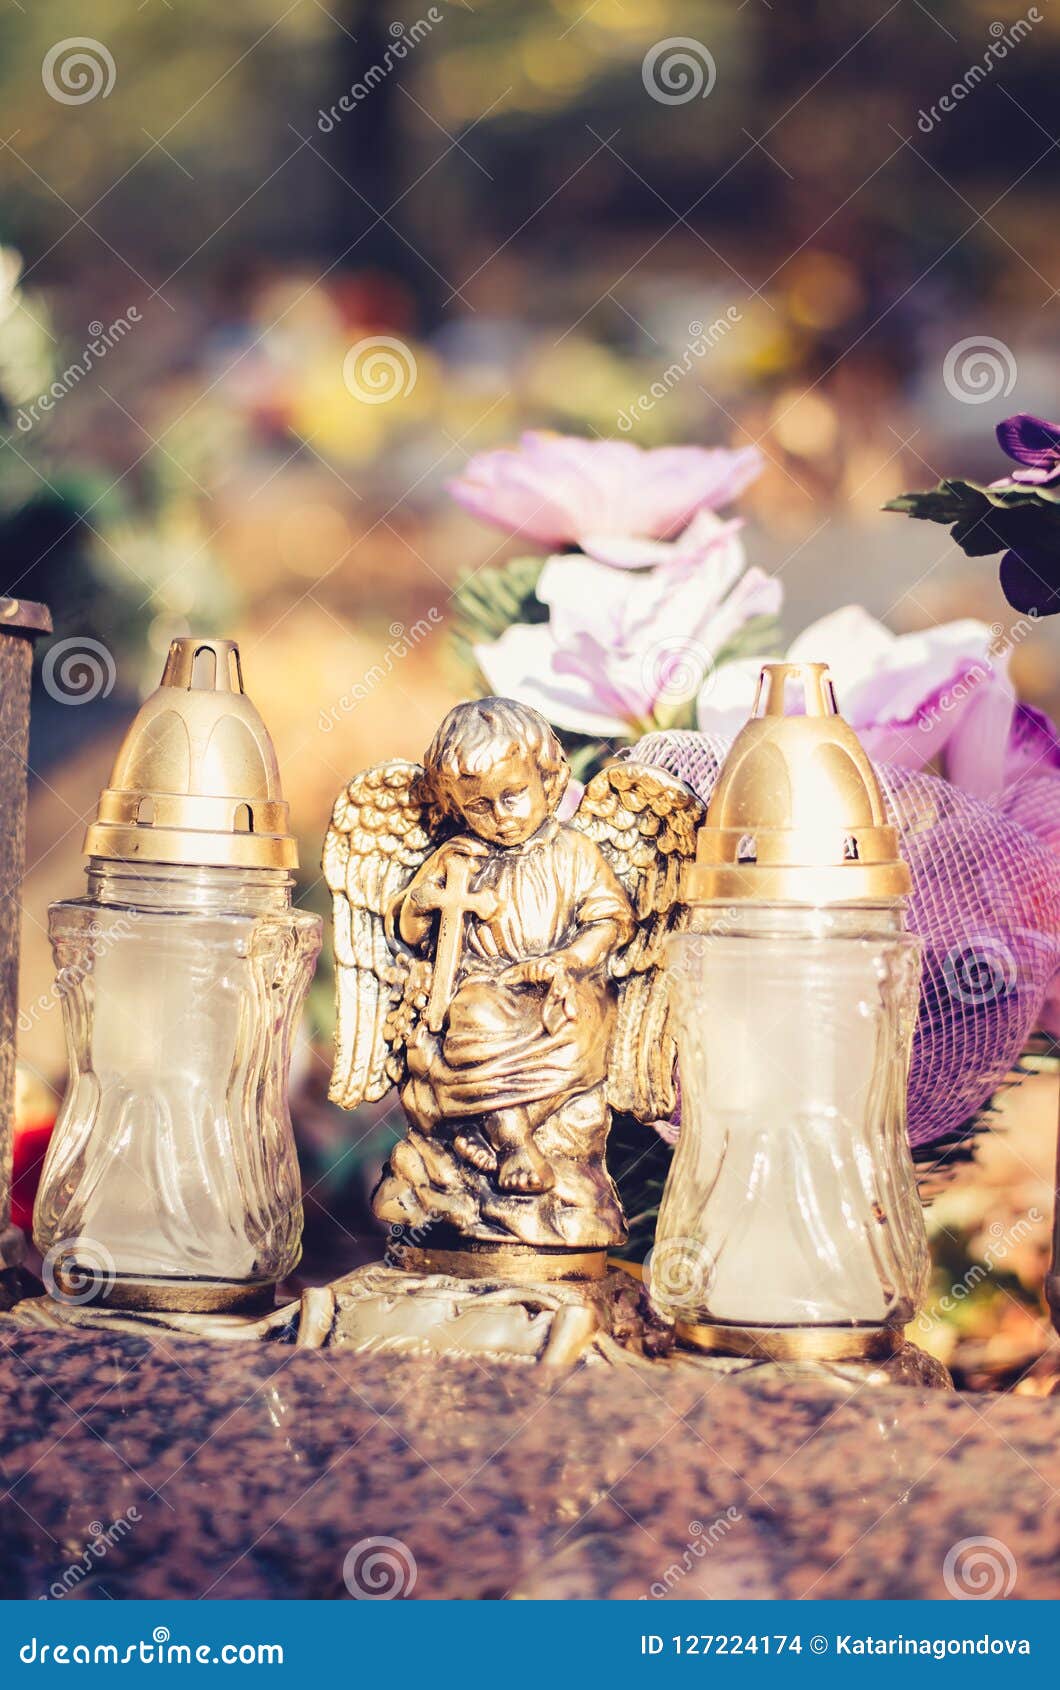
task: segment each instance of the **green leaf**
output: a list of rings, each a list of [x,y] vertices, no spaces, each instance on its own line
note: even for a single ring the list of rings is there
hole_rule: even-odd
[[[532,556],[513,559],[499,566],[487,566],[464,574],[458,581],[453,595],[455,636],[468,644],[494,642],[513,623],[539,623],[548,620],[548,608],[537,599],[535,590],[545,562],[545,558]]]
[[[730,662],[749,658],[766,657],[780,654],[783,645],[779,619],[773,615],[761,615],[749,619],[721,649],[714,660],[714,668],[720,668]]]
[[[969,557],[987,556],[1010,549],[1031,548],[1040,553],[1060,555],[1060,488],[1026,487],[1016,484],[993,487],[961,480],[944,480],[933,490],[906,493],[884,505],[883,509],[950,526],[951,536]]]

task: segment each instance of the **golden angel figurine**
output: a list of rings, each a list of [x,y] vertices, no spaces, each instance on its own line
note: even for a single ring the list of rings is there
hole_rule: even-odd
[[[625,1110],[646,1122],[669,1116],[674,1106],[674,1050],[661,965],[662,940],[685,918],[678,896],[681,865],[692,856],[704,807],[677,779],[646,766],[617,761],[591,779],[569,823],[556,817],[571,772],[561,745],[545,718],[522,703],[491,697],[456,706],[443,721],[422,765],[392,760],[357,776],[336,801],[322,862],[333,897],[338,1011],[332,1099],[350,1109],[397,1086],[407,1125],[372,1200],[377,1217],[420,1241],[465,1241],[577,1251],[605,1250],[626,1238],[621,1205],[604,1161],[611,1110]]]

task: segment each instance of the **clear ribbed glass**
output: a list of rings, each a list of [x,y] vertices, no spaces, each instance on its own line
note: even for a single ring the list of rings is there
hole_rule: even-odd
[[[903,930],[901,906],[836,908],[705,907],[698,918],[704,931],[671,937],[667,958],[677,1019],[682,1127],[664,1194],[651,1264],[651,1297],[669,1317],[685,1322],[777,1327],[902,1326],[914,1316],[924,1294],[930,1258],[906,1131],[906,1085],[919,977],[920,941]]]
[[[321,946],[320,918],[290,908],[291,876],[283,871],[129,865],[92,861],[87,898],[51,905],[50,928],[68,1045],[69,1081],[44,1168],[33,1232],[41,1253],[55,1260],[69,1246],[66,1279],[95,1275],[121,1290],[121,1282],[246,1288],[276,1283],[299,1261],[302,1225],[300,1179],[287,1098],[291,1038]]]

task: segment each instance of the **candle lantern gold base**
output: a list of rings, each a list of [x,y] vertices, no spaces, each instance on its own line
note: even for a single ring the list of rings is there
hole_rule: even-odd
[[[99,1296],[101,1306],[127,1311],[183,1314],[266,1314],[276,1308],[276,1286],[272,1284],[238,1284],[186,1281],[159,1281],[116,1278]]]
[[[106,1302],[84,1303],[62,1302],[48,1295],[28,1296],[0,1317],[0,1324],[31,1330],[66,1331],[74,1330],[131,1332],[143,1335],[154,1331],[208,1340],[296,1342],[301,1305],[295,1301],[263,1312],[259,1304],[256,1310],[227,1310],[206,1307],[163,1308],[144,1303],[136,1307]]]
[[[604,1251],[568,1251],[455,1239],[447,1235],[442,1246],[394,1243],[388,1260],[360,1268],[328,1286],[307,1289],[300,1300],[267,1309],[223,1307],[204,1301],[131,1297],[127,1292],[80,1304],[43,1295],[25,1300],[2,1319],[25,1328],[155,1331],[211,1340],[280,1342],[310,1349],[344,1349],[364,1353],[447,1354],[563,1370],[585,1360],[648,1365],[673,1351],[673,1330],[655,1316],[639,1283],[610,1264]]]
[[[781,1373],[816,1372],[860,1384],[909,1385],[938,1389],[953,1389],[947,1368],[907,1339],[899,1327],[762,1327],[677,1321],[674,1331],[684,1359],[708,1362],[724,1373],[764,1367]]]

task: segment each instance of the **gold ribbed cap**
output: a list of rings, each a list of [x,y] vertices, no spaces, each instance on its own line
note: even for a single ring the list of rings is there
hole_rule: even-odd
[[[697,842],[696,861],[686,869],[685,895],[689,903],[755,900],[764,903],[827,904],[900,898],[911,892],[910,871],[900,856],[897,830],[888,823],[880,786],[864,749],[850,725],[840,715],[827,665],[816,663],[772,663],[763,665],[751,719],[742,727],[720,771]],[[801,686],[805,714],[785,715],[788,684]]]
[[[160,685],[139,710],[120,749],[108,788],[101,794],[96,819],[86,834],[84,850],[89,857],[190,866],[289,869],[297,867],[297,844],[289,830],[288,805],[283,801],[276,752],[260,715],[244,691],[239,650],[235,641],[179,638],[170,645]]]

